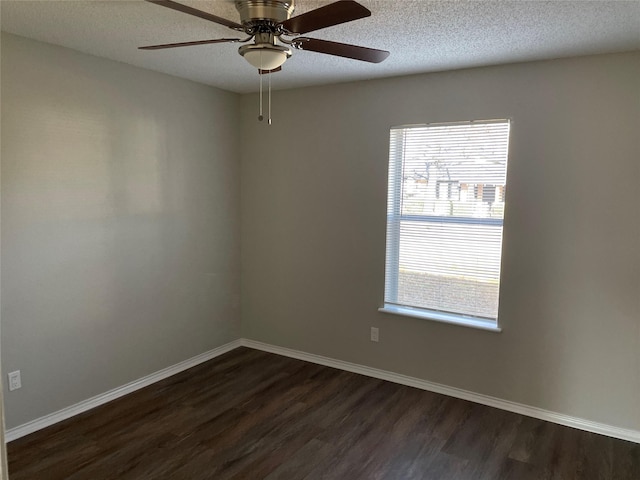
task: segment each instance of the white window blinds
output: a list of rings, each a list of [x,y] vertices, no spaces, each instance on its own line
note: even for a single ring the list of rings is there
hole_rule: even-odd
[[[509,128],[508,119],[459,123],[397,127],[391,128],[388,192],[385,306],[401,306],[439,314],[476,318],[483,321],[496,322],[497,318]]]

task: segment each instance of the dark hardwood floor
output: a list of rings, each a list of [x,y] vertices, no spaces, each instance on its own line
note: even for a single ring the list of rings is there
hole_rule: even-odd
[[[267,479],[304,480],[327,479],[391,479],[477,480],[486,479],[591,479],[640,480],[640,445],[565,427],[449,397],[246,348],[241,348],[98,408],[8,444],[10,480],[149,479]]]

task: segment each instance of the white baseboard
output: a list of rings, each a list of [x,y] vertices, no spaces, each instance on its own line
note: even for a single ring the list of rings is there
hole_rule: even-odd
[[[221,355],[241,346],[241,340],[235,340],[231,342],[161,370],[129,383],[83,401],[71,406],[47,415],[6,431],[4,441],[9,442],[84,412],[145,387]]]
[[[9,442],[84,412],[176,374],[242,346],[343,370],[462,399],[535,418],[558,424],[637,443],[640,443],[640,431],[621,428],[554,412],[468,391],[416,378],[370,367],[242,338],[231,342],[122,386],[6,431],[5,440]]]
[[[582,430],[633,442],[640,443],[640,431],[621,428],[546,410],[460,389],[428,381],[387,371],[317,355],[264,343],[247,339],[241,339],[241,345],[247,347],[314,363],[392,382],[454,397],[523,415]]]

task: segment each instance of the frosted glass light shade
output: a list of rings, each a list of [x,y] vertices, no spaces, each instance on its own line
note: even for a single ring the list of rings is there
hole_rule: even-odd
[[[239,47],[239,52],[251,65],[257,69],[266,70],[272,70],[281,66],[291,55],[291,50],[282,46],[274,45],[254,45],[256,44]]]

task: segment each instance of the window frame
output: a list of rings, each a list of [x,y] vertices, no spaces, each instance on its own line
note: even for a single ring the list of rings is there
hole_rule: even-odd
[[[500,225],[503,229],[500,244],[500,271],[502,267],[504,228],[504,218],[489,218],[434,216],[407,214],[402,214],[402,204],[404,153],[403,149],[396,149],[394,159],[391,150],[391,136],[395,130],[419,127],[428,127],[499,123],[504,122],[508,124],[507,143],[507,164],[508,164],[511,129],[513,122],[509,117],[504,119],[496,119],[395,126],[390,128],[389,161],[389,175],[396,180],[391,185],[389,177],[388,183],[387,226],[385,256],[385,277],[383,306],[378,309],[379,312],[396,315],[429,320],[495,332],[502,332],[498,317],[490,318],[436,310],[422,307],[418,307],[397,303],[400,251],[400,226],[402,221],[451,223],[462,224],[491,225]],[[395,271],[396,275],[390,275],[388,270]],[[389,258],[390,250],[394,254]],[[506,206],[506,199],[503,195],[503,199]],[[502,192],[506,191],[506,183]],[[389,292],[393,292],[389,297]]]

